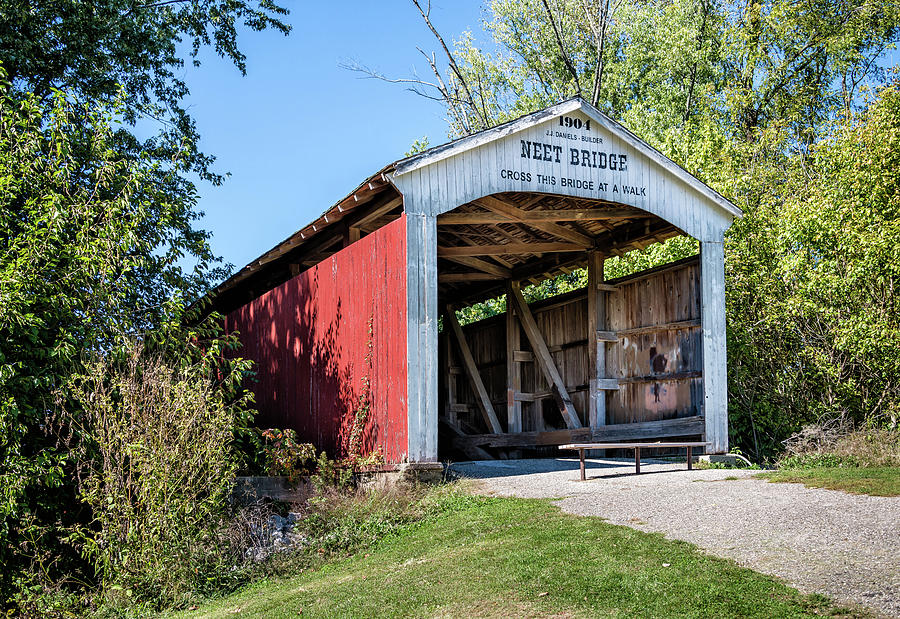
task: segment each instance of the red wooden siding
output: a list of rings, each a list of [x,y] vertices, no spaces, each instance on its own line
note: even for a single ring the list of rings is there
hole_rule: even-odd
[[[226,316],[226,328],[239,331],[243,347],[239,354],[257,362],[258,382],[254,387],[259,427],[295,428],[301,438],[338,457],[346,455],[354,413],[358,408],[366,379],[370,385],[370,411],[363,435],[363,455],[380,446],[388,463],[403,462],[407,452],[406,224],[403,216]]]

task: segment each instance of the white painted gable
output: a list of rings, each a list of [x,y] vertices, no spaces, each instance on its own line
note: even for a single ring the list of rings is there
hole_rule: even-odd
[[[505,124],[432,149],[398,162],[391,179],[404,196],[404,205],[408,213],[436,216],[485,195],[504,192],[537,192],[597,199],[636,207],[657,215],[700,241],[721,241],[724,232],[742,212],[727,200],[621,126],[581,99],[576,98]]]

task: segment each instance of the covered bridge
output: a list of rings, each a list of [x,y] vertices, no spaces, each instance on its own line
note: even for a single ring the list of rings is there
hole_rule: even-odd
[[[295,428],[301,437],[340,456],[357,443],[357,453],[380,449],[388,463],[436,461],[439,457],[488,458],[533,453],[570,442],[702,437],[716,454],[728,450],[723,233],[741,213],[734,205],[579,97],[387,165],[311,223],[259,257],[213,291],[213,307],[226,315],[227,329],[240,331],[244,355],[258,362],[258,382],[254,385],[261,426]],[[700,256],[604,282],[603,260],[683,233],[700,241]],[[586,266],[588,287],[528,305],[521,287]],[[506,294],[506,314],[460,327],[454,309]]]

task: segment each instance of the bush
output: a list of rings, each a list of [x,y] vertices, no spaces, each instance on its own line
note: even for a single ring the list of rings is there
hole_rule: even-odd
[[[871,428],[855,429],[838,419],[827,423],[807,426],[786,441],[786,452],[778,462],[779,468],[864,467],[900,466],[900,429]]]
[[[275,429],[268,429],[261,432],[262,442],[262,450],[268,475],[275,476],[286,476],[291,484],[296,484],[302,476],[307,475],[312,472],[316,456],[315,446],[310,443],[300,443],[297,438],[296,430],[288,429],[283,430]]]
[[[110,357],[87,364],[87,371],[74,385],[74,397],[80,404],[79,412],[71,416],[71,423],[81,438],[77,450],[80,498],[92,509],[93,522],[77,531],[76,539],[98,570],[104,602],[115,605],[141,603],[156,607],[183,603],[196,592],[215,588],[219,580],[226,578],[231,557],[224,536],[227,501],[231,494],[237,463],[231,446],[244,401],[230,402],[223,397],[205,360],[182,365],[143,351],[140,345],[131,345],[121,357]]]

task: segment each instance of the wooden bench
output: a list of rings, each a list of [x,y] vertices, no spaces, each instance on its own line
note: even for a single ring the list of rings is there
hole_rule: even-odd
[[[618,443],[579,443],[569,444],[558,446],[562,450],[578,450],[580,459],[580,480],[585,482],[585,450],[594,449],[635,449],[635,464],[636,474],[640,474],[640,450],[644,448],[687,447],[687,469],[692,470],[692,448],[697,447],[706,447],[712,443],[706,442],[622,442]]]

